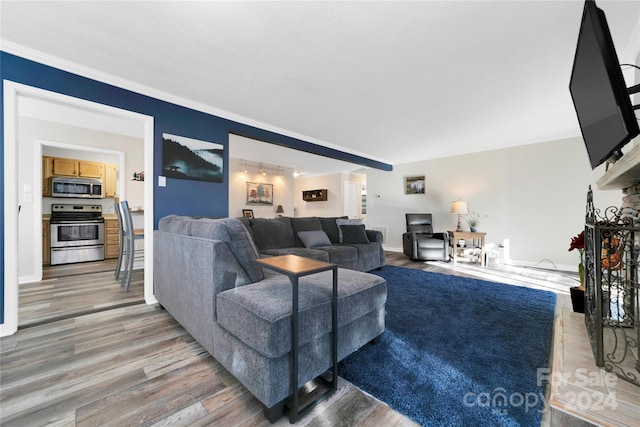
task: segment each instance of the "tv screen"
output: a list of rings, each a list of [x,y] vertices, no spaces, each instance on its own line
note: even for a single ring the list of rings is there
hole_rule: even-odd
[[[584,7],[570,83],[570,90],[579,123],[592,168],[596,167],[605,161],[614,153],[640,133],[638,124],[625,83],[604,12],[596,6],[595,1],[586,0]]]

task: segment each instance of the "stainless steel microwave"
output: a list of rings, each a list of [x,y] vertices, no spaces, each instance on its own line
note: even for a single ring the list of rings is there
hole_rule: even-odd
[[[103,198],[103,183],[101,179],[85,178],[63,177],[53,177],[51,180],[51,193],[52,197],[81,198]]]

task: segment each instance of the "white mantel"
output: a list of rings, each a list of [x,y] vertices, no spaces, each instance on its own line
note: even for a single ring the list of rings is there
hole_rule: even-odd
[[[628,188],[640,182],[640,144],[638,144],[624,155],[614,164],[609,166],[609,170],[596,182],[598,190],[611,190]]]

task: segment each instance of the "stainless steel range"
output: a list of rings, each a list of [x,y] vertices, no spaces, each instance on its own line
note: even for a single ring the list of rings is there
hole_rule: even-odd
[[[65,204],[54,204],[51,208],[51,265],[56,265],[89,261],[104,260],[104,222],[101,205]]]

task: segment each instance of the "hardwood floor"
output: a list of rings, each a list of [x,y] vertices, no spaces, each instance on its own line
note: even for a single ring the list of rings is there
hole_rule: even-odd
[[[107,281],[113,278],[111,270],[55,279],[61,283],[67,283],[67,291],[24,289],[30,296],[25,298],[25,316],[30,316],[33,326],[20,328],[16,335],[0,339],[0,423],[3,427],[47,425],[65,426],[126,425],[164,426],[182,425],[270,426],[263,415],[260,403],[217,362],[165,311],[142,303],[121,307],[111,306],[107,309],[89,314],[69,315],[70,311],[56,308],[66,292],[77,293],[77,300],[99,288],[109,288]],[[341,379],[337,393],[316,407],[297,423],[304,426],[412,426],[413,422]],[[409,261],[404,255],[388,252],[387,257],[388,264],[471,276],[470,272],[456,272],[439,266]],[[37,307],[63,315],[61,320],[47,321],[40,315]],[[276,425],[289,425],[287,417],[279,420]],[[53,286],[48,278],[40,286]],[[114,300],[104,304],[120,304]]]
[[[124,292],[120,287],[120,282],[114,279],[114,274],[116,263],[115,259],[106,261],[92,262],[45,267],[43,271],[43,281],[20,285],[18,319],[20,328],[31,326],[113,308],[144,303],[144,275],[142,270],[135,270],[132,278],[132,282],[129,292]]]

